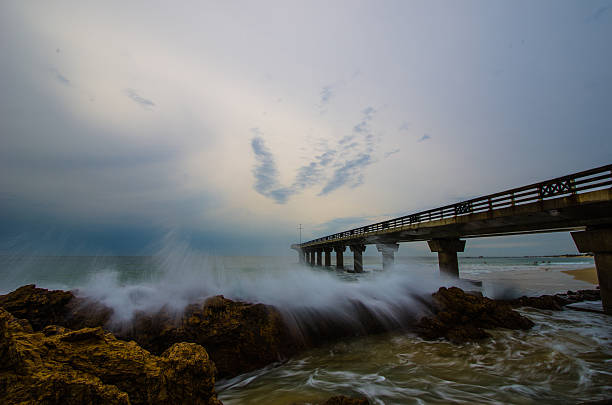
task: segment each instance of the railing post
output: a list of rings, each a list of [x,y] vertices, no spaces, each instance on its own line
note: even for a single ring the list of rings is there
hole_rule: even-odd
[[[491,197],[488,197],[488,202],[489,210],[493,211],[491,210],[493,210]]]

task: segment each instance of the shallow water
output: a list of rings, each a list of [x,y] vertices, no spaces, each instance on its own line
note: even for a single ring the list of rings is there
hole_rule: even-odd
[[[484,342],[456,345],[442,341],[427,342],[411,334],[390,334],[347,340],[309,351],[280,365],[219,382],[218,387],[219,397],[225,405],[254,404],[286,405],[295,402],[317,402],[334,395],[367,396],[373,404],[437,404],[450,403],[531,404],[569,404],[612,397],[612,327],[608,316],[597,314],[587,314],[570,310],[559,312],[523,309],[522,312],[537,324],[531,331],[491,331],[493,338]]]

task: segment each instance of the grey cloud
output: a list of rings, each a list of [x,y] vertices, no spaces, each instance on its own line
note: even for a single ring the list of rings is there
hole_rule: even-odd
[[[316,162],[312,162],[308,165],[304,166],[299,169],[293,187],[294,190],[300,190],[318,183],[322,174],[322,170]]]
[[[253,171],[255,179],[254,189],[260,194],[264,196],[272,199],[279,204],[284,204],[288,201],[289,197],[300,192],[306,188],[312,186],[321,182],[323,178],[323,168],[330,163],[335,155],[336,151],[329,149],[322,154],[315,157],[315,160],[306,165],[299,168],[295,179],[291,186],[288,187],[280,185],[278,180],[279,174],[275,161],[274,156],[266,146],[261,131],[257,128],[253,128],[252,131],[254,135],[251,141],[251,146],[256,158],[257,163]]]
[[[410,127],[410,123],[406,121],[404,122],[403,122],[399,128],[399,131],[408,131]]]
[[[425,134],[417,141],[420,142],[421,142],[431,139],[431,136],[427,134]]]
[[[366,154],[357,157],[357,158],[347,161],[334,171],[333,177],[330,179],[319,194],[321,196],[326,195],[339,188],[347,184],[352,187],[356,187],[363,183],[363,175],[360,170],[373,163],[370,155]]]
[[[329,102],[333,96],[333,86],[329,85],[323,87],[320,93],[321,100],[320,101],[321,106],[323,106],[329,103]]]
[[[337,143],[337,149],[330,148],[325,140],[320,141],[316,149],[323,152],[316,156],[307,164],[299,168],[291,186],[283,186],[278,183],[279,175],[273,154],[265,146],[262,132],[257,128],[252,128],[253,136],[251,146],[256,158],[257,162],[253,172],[255,179],[254,189],[263,196],[273,199],[276,203],[285,204],[292,195],[298,194],[309,187],[325,182],[324,186],[318,195],[324,196],[346,185],[353,188],[363,184],[364,178],[363,170],[374,162],[371,153],[375,150],[376,138],[372,133],[369,124],[372,120],[376,111],[373,107],[366,107],[362,112],[361,122],[354,127],[355,134],[344,136]]]
[[[126,95],[135,102],[142,106],[143,108],[148,109],[151,107],[156,106],[154,102],[139,95],[135,90],[131,89],[126,89],[125,92]]]
[[[319,161],[320,165],[325,167],[326,166],[332,161],[336,154],[335,150],[330,149],[323,153],[323,154],[319,155],[316,157]]]
[[[338,141],[339,144],[342,145],[350,141],[356,137],[353,135],[348,135],[346,136],[345,136]]]
[[[251,141],[251,146],[256,158],[257,163],[253,170],[253,174],[255,179],[254,189],[259,193],[264,196],[271,198],[280,204],[286,203],[289,197],[294,191],[285,187],[280,186],[278,182],[278,172],[273,154],[268,150],[262,137],[259,129],[255,128],[251,131],[255,134]]]
[[[384,153],[384,157],[387,158],[394,154],[398,153],[400,150],[401,149],[397,148],[393,150],[388,152]]]
[[[372,120],[374,115],[377,111],[372,107],[366,107],[362,112],[363,116],[362,121],[354,126],[353,131],[359,133],[369,133],[370,129],[368,123]]]

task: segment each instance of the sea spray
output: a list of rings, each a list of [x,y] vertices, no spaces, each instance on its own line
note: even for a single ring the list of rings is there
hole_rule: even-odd
[[[427,310],[426,299],[441,286],[459,285],[468,288],[472,286],[462,281],[442,278],[435,272],[421,266],[396,265],[385,271],[371,271],[357,275],[329,269],[313,268],[276,259],[258,265],[242,263],[238,268],[227,264],[232,260],[206,255],[191,249],[186,244],[176,243],[164,246],[153,260],[153,268],[141,279],[122,282],[116,269],[97,272],[76,289],[77,295],[113,308],[112,325],[113,329],[125,328],[136,315],[164,313],[164,318],[173,318],[178,321],[186,305],[203,302],[208,297],[221,295],[233,300],[271,305],[280,311],[293,337],[307,346],[345,336],[362,335],[410,327]]]

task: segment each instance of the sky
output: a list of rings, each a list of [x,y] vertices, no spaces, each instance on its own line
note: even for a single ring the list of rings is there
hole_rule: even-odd
[[[302,225],[302,240],[612,163],[612,1],[232,1],[30,2],[6,0],[0,7],[0,253],[147,254],[169,238],[187,241],[195,248],[221,255],[290,255],[289,244],[298,241],[298,224]],[[468,240],[466,255],[507,255],[577,253],[568,233]],[[428,254],[426,243],[403,244],[399,253]]]

